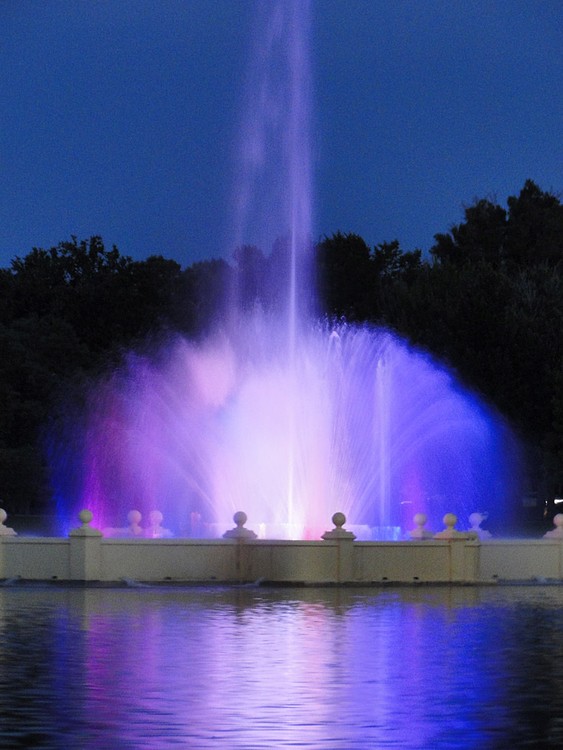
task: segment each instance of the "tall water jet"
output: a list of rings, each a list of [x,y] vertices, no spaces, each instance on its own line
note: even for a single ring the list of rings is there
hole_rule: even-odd
[[[259,4],[264,17],[249,87],[248,118],[243,128],[234,238],[241,257],[250,249],[243,242],[285,237],[273,250],[281,259],[273,288],[270,277],[259,290],[265,306],[245,297],[243,276],[230,292],[230,314],[223,324],[198,342],[172,336],[152,355],[129,354],[120,369],[97,381],[78,414],[71,414],[52,451],[52,473],[61,515],[70,520],[80,506],[92,509],[98,527],[122,525],[132,508],[148,519],[151,510],[161,510],[165,525],[181,536],[218,536],[231,526],[234,511],[245,510],[249,526],[262,536],[286,538],[319,538],[335,511],[343,511],[359,538],[395,538],[412,525],[412,515],[422,511],[436,528],[446,510],[465,518],[475,510],[501,513],[515,492],[509,462],[512,446],[509,430],[474,396],[463,391],[449,372],[386,331],[340,323],[333,327],[316,319],[311,270],[310,66],[308,48],[309,2],[295,0]]]
[[[307,326],[311,316],[310,274],[311,268],[311,196],[312,190],[310,128],[311,80],[308,38],[311,9],[309,0],[258,5],[258,25],[247,87],[246,108],[238,161],[240,178],[236,193],[239,198],[237,209],[235,235],[240,243],[253,234],[272,243],[276,233],[285,235],[286,269],[285,291],[277,312],[278,319],[287,321],[276,333],[279,346],[283,347],[288,368],[288,376],[285,386],[290,396],[285,405],[287,426],[282,452],[285,456],[286,513],[289,526],[294,526],[296,451],[298,422],[296,390],[298,375],[296,349],[301,326]],[[287,341],[280,334],[285,330]]]

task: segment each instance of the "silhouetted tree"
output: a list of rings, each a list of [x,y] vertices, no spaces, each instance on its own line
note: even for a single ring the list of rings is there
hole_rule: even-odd
[[[337,317],[345,316],[350,321],[367,319],[370,311],[370,299],[373,291],[374,271],[370,249],[363,239],[355,234],[343,234],[339,232],[329,237],[325,237],[318,246],[316,252],[317,273],[319,294],[328,313]]]
[[[527,180],[519,195],[509,197],[507,201],[509,209],[503,257],[520,265],[524,264],[545,262],[552,265],[563,261],[563,206],[555,195],[542,191],[532,180]]]
[[[507,199],[508,211],[487,199],[478,200],[464,211],[465,221],[458,225],[454,225],[448,233],[435,235],[435,244],[430,251],[436,261],[441,263],[448,262],[462,263],[477,260],[486,260],[492,263],[509,262],[517,264],[548,262],[552,265],[563,260],[563,206],[555,195],[542,191],[532,180],[527,180],[518,196],[511,196]]]

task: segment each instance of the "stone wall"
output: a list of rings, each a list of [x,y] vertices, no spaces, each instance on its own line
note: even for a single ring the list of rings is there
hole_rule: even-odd
[[[241,583],[260,581],[276,583],[314,584],[456,583],[463,584],[542,580],[563,581],[563,543],[557,539],[479,541],[470,537],[398,542],[357,542],[350,539],[331,539],[320,541],[277,541],[242,539],[203,540],[183,539],[114,539],[78,529],[67,538],[30,538],[15,536],[0,536],[0,579],[92,581],[111,582],[131,579],[136,581],[201,583],[208,582]]]

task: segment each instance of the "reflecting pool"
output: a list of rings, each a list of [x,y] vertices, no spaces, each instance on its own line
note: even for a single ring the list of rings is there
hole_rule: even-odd
[[[563,739],[563,586],[274,589],[259,587],[160,587],[86,588],[20,584],[0,587],[0,748],[97,748],[242,748],[249,750],[280,748],[477,748],[562,747]]]

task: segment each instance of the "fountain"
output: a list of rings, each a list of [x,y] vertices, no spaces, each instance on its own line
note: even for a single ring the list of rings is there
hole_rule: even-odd
[[[282,302],[269,308],[240,305],[241,289],[230,290],[230,316],[201,341],[171,337],[152,355],[129,354],[122,367],[95,384],[79,417],[73,416],[52,452],[52,475],[61,517],[70,525],[79,508],[91,508],[98,528],[120,526],[132,507],[146,518],[156,507],[176,536],[221,537],[236,511],[245,510],[250,527],[262,538],[319,539],[335,510],[346,515],[349,532],[359,539],[403,539],[415,513],[424,514],[435,529],[447,511],[466,518],[476,507],[490,506],[501,518],[512,495],[509,431],[477,397],[464,391],[446,369],[385,330],[319,320],[311,299],[311,176],[309,130],[310,77],[306,34],[310,12],[308,1],[266,3],[261,11],[269,13],[253,77],[253,120],[245,125],[234,237],[242,242],[249,230],[288,235],[289,255]],[[276,179],[263,187],[262,166],[277,164]],[[280,297],[268,288],[262,296]],[[271,198],[266,205],[255,196]]]
[[[481,524],[488,518],[488,513],[481,513],[475,512],[469,515],[469,520],[470,526],[469,531],[475,534],[479,539],[483,540],[490,539],[492,535],[488,530],[481,528]]]

